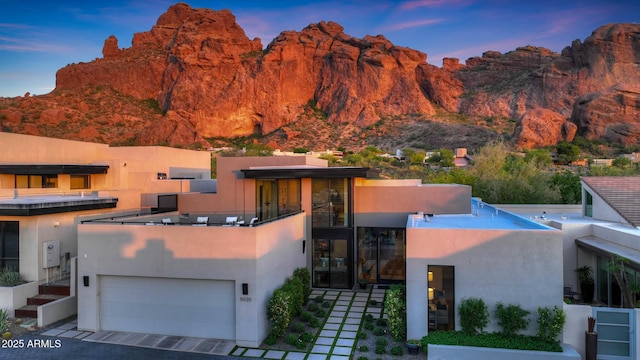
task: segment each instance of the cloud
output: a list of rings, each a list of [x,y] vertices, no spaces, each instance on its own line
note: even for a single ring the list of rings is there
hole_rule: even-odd
[[[465,5],[472,2],[468,0],[410,0],[412,1],[407,1],[400,4],[399,9],[407,11],[416,9],[417,8],[427,7],[431,8],[447,6],[458,5]]]
[[[420,20],[409,21],[393,24],[385,27],[381,30],[390,32],[393,31],[403,30],[405,29],[426,26],[431,25],[443,22],[443,19],[422,19]]]
[[[22,52],[43,52],[58,53],[67,52],[72,48],[62,45],[51,42],[44,39],[41,41],[36,41],[23,38],[0,36],[0,50]]]

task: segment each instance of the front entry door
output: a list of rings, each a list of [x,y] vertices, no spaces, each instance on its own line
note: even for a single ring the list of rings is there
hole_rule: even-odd
[[[349,284],[348,258],[347,239],[314,239],[313,252],[313,287],[343,288],[348,288]]]

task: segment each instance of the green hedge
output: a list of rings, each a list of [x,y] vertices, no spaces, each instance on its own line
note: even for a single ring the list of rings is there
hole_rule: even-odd
[[[271,326],[271,336],[280,337],[285,334],[292,319],[296,316],[302,314],[303,305],[310,294],[310,275],[307,269],[301,268],[297,268],[294,272],[292,277],[286,279],[283,285],[279,288],[275,290],[268,303],[267,313]]]
[[[449,345],[467,346],[508,349],[544,351],[555,352],[562,352],[562,348],[558,341],[548,341],[537,337],[521,335],[509,336],[505,336],[499,333],[489,333],[471,334],[460,331],[437,331],[429,333],[429,335],[422,338],[421,345],[426,354],[428,344]]]

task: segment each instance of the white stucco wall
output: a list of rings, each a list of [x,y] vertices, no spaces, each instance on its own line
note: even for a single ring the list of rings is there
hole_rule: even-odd
[[[269,326],[266,315],[266,305],[271,294],[296,268],[305,266],[305,256],[302,252],[304,237],[304,214],[299,214],[281,220],[254,227],[215,227],[122,225],[100,224],[82,224],[78,226],[78,277],[89,276],[89,287],[80,284],[78,291],[78,329],[95,331],[100,329],[99,311],[98,277],[105,275],[195,279],[228,280],[235,281],[236,293],[236,342],[242,346],[258,346],[268,333]],[[249,284],[249,295],[242,296],[242,283]]]
[[[462,299],[471,297],[482,298],[492,313],[496,303],[517,304],[534,315],[539,307],[562,306],[563,282],[562,236],[560,232],[555,230],[499,230],[407,228],[407,284],[408,338],[420,338],[427,334],[428,319],[427,308],[427,266],[432,265],[454,266],[456,330],[460,328],[457,314],[457,307]],[[498,330],[497,322],[492,318],[486,331]],[[535,318],[526,333],[535,334]]]

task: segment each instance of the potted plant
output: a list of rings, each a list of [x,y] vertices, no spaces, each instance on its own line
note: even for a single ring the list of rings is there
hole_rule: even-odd
[[[368,282],[368,280],[364,278],[359,278],[358,280],[359,288],[362,289],[366,289]]]
[[[595,289],[594,284],[594,280],[592,276],[592,270],[590,266],[585,265],[574,270],[578,274],[578,278],[580,285],[580,289],[582,300],[586,303],[592,303]]]
[[[588,327],[586,332],[585,330],[585,360],[596,360],[597,354],[597,332],[595,332],[595,327],[596,319],[592,317],[588,317]]]
[[[408,350],[408,354],[411,355],[417,355],[419,351],[420,341],[421,340],[415,339],[408,339],[406,343],[407,348]]]

